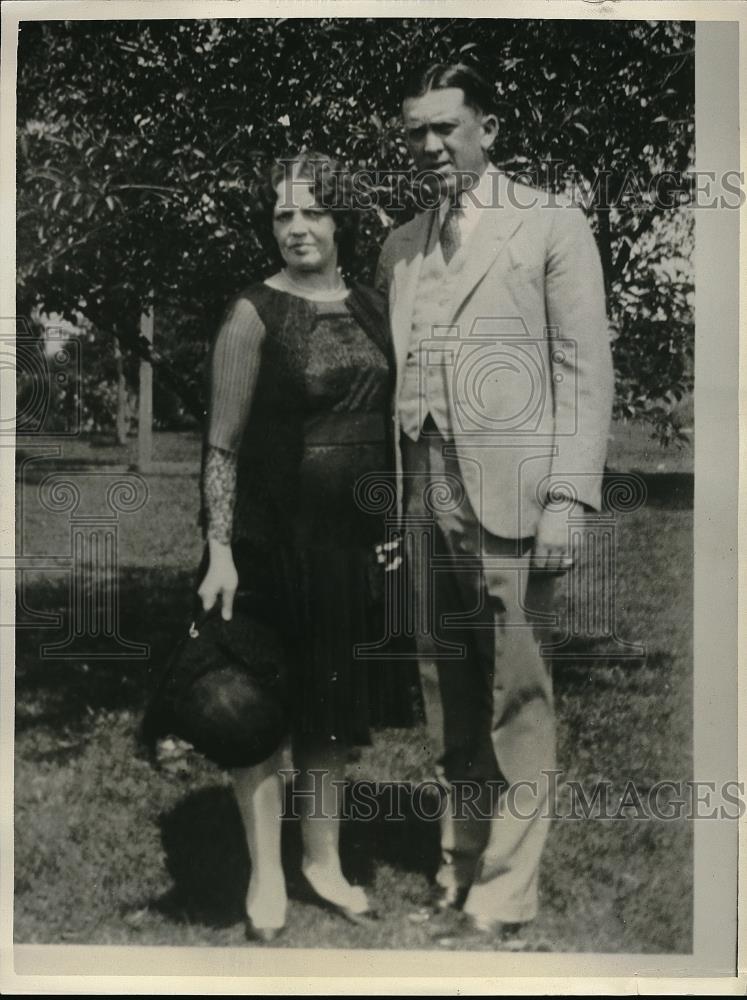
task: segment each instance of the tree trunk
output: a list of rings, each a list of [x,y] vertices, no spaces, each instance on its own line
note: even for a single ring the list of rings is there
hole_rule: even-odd
[[[613,265],[610,224],[610,212],[609,208],[602,207],[597,209],[598,229],[598,242],[604,277],[605,294],[609,300],[613,275]]]
[[[118,339],[114,337],[114,349],[117,377],[117,401],[116,424],[116,439],[118,445],[126,445],[128,437],[130,425],[129,399],[124,371],[123,357]]]
[[[113,320],[110,328],[115,328],[121,343],[134,352],[138,358],[151,364],[165,385],[173,389],[182,401],[187,409],[201,424],[205,415],[204,405],[199,395],[187,379],[165,359],[141,333],[133,329],[131,325]]]
[[[151,361],[141,357],[139,380],[138,441],[138,467],[140,471],[148,471],[152,461],[153,384],[153,367]],[[147,312],[141,314],[140,325],[141,334],[140,339],[148,344],[152,351],[154,324],[153,307]]]

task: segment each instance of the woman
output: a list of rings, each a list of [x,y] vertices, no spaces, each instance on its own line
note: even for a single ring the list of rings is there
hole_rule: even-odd
[[[220,598],[224,617],[229,618],[236,589],[270,598],[285,634],[293,638],[292,690],[295,703],[293,749],[298,788],[316,791],[316,816],[302,815],[303,874],[319,898],[356,923],[373,917],[364,888],[351,885],[342,873],[339,851],[339,811],[332,781],[342,780],[346,746],[367,740],[372,706],[368,672],[353,658],[353,646],[371,638],[365,579],[371,553],[382,532],[379,519],[356,503],[355,485],[363,475],[388,469],[386,449],[390,385],[386,315],[383,300],[369,288],[347,286],[339,266],[351,254],[356,219],[347,206],[351,178],[329,157],[308,152],[274,167],[271,177],[273,234],[285,267],[237,297],[228,311],[213,346],[209,424],[203,473],[209,564],[198,593],[206,610]],[[283,795],[280,753],[263,764],[232,773],[251,860],[251,874],[246,903],[248,937],[271,941],[284,926],[287,900],[279,846]]]

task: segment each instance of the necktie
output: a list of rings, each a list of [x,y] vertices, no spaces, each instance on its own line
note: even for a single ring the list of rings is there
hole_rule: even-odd
[[[441,228],[439,238],[445,263],[448,264],[459,249],[461,245],[461,235],[460,224],[463,213],[463,208],[458,205],[452,205],[448,210]]]

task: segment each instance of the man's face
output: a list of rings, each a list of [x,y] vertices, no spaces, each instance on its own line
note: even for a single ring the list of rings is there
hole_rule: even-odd
[[[427,91],[422,97],[408,98],[403,102],[403,117],[408,148],[418,170],[433,173],[442,178],[449,193],[471,187],[469,176],[482,174],[487,163],[487,153],[497,133],[497,122],[494,116],[483,114],[464,104],[464,93],[461,87]]]

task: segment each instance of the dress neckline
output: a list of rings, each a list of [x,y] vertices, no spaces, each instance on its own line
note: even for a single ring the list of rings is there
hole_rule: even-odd
[[[321,303],[321,304],[342,303],[346,302],[350,295],[351,289],[346,287],[335,293],[326,294],[316,293],[305,295],[286,287],[279,287],[274,284],[270,284],[268,278],[263,281],[264,286],[278,293],[288,295],[294,298],[314,304]]]

